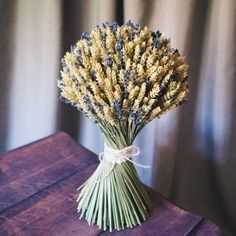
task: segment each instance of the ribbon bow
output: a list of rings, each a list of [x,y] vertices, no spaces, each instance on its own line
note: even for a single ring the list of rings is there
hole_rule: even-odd
[[[150,168],[150,166],[145,165],[138,163],[131,159],[132,158],[139,155],[140,154],[140,150],[138,146],[132,145],[128,146],[122,149],[114,149],[110,147],[105,143],[104,146],[104,152],[99,153],[99,158],[100,162],[104,161],[109,162],[113,164],[120,164],[126,161],[130,161],[132,163],[136,166],[143,168]]]

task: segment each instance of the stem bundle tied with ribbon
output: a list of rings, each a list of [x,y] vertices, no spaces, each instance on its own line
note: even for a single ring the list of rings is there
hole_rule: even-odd
[[[120,27],[117,23],[105,23],[97,27],[90,33],[85,32],[75,46],[71,47],[71,51],[66,53],[62,61],[63,70],[61,72],[61,77],[58,81],[61,97],[81,111],[96,124],[103,134],[105,142],[104,152],[99,155],[100,162],[94,173],[79,187],[78,210],[81,218],[85,218],[89,224],[95,224],[104,230],[120,230],[141,224],[148,217],[150,210],[150,200],[146,190],[138,178],[135,166],[143,168],[148,167],[138,163],[133,158],[140,154],[140,149],[132,144],[142,128],[151,121],[184,102],[188,91],[187,74],[188,66],[178,50],[171,48],[169,40],[158,31],[153,32],[146,27],[142,27],[130,21]]]
[[[148,194],[139,180],[134,165],[135,165],[145,168],[150,168],[150,166],[141,165],[130,158],[139,155],[140,151],[138,147],[134,146],[129,146],[119,150],[113,149],[105,144],[104,152],[99,154],[100,163],[93,175],[77,190],[81,190],[78,199],[78,210],[81,214],[80,217],[83,217],[91,224],[97,223],[100,228],[104,230],[110,230],[115,229],[120,230],[126,227],[132,228],[134,226],[142,223],[147,218],[150,208],[150,200]]]

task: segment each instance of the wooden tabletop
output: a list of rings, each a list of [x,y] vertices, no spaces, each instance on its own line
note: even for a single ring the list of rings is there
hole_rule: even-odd
[[[0,156],[0,236],[65,236],[115,235],[156,236],[183,236],[191,235],[208,236],[223,235],[219,228],[202,217],[190,213],[176,206],[165,199],[160,194],[152,192],[153,210],[149,219],[140,226],[120,232],[116,232],[110,233],[99,230],[97,226],[89,226],[84,220],[80,220],[76,212],[76,190],[92,173],[95,170],[98,163],[97,156],[72,140],[67,134],[61,132]]]

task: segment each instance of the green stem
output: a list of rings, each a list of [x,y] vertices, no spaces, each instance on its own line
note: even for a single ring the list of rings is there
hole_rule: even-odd
[[[126,228],[131,228],[142,223],[148,217],[150,208],[150,200],[145,188],[139,180],[134,165],[128,161],[123,162],[120,164],[113,164],[109,162],[102,161],[99,165],[96,170],[85,183],[78,196],[78,211],[81,217],[85,218],[89,224],[96,224],[100,229],[105,230],[109,229],[109,231],[118,230],[122,230]],[[124,121],[118,121],[113,127],[108,123],[101,121],[98,125],[102,131],[106,143],[115,149],[121,149],[132,144],[135,138],[142,126],[141,124],[137,125],[132,121],[128,119]]]
[[[94,173],[86,183],[79,195],[79,205],[78,210],[82,216],[87,220],[89,224],[94,223],[98,225],[100,229],[104,230],[109,229],[109,231],[118,230],[122,230],[126,228],[131,228],[142,223],[149,216],[150,200],[145,188],[143,188],[142,184],[139,180],[133,164],[127,161],[120,164],[113,164],[105,162],[100,162],[98,171],[95,171]]]

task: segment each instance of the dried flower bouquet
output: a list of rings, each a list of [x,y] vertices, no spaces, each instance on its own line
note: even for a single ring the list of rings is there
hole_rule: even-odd
[[[84,113],[89,118],[95,122],[104,136],[105,141],[104,152],[99,155],[100,163],[93,175],[81,186],[78,198],[78,211],[81,217],[85,218],[89,224],[97,224],[102,230],[120,230],[138,225],[147,219],[150,211],[150,200],[148,194],[138,178],[132,157],[139,154],[139,149],[133,145],[134,139],[142,128],[148,123],[183,102],[188,92],[187,77],[188,65],[185,64],[185,60],[176,49],[171,48],[170,43],[159,31],[154,32],[146,27],[141,27],[133,22],[129,21],[120,27],[117,23],[105,23],[95,28],[90,34],[86,32],[82,34],[81,40],[67,52],[62,60],[62,66],[61,77],[58,82],[61,97]]]

